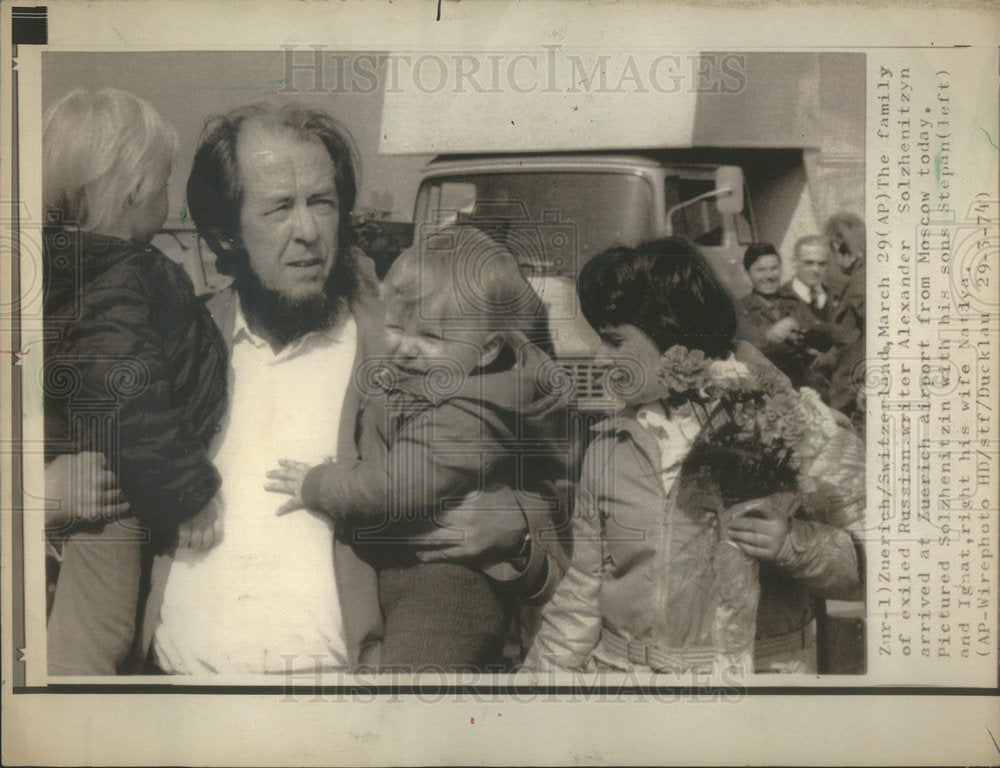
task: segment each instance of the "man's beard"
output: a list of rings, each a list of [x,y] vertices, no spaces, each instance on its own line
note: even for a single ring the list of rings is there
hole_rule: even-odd
[[[348,302],[344,282],[343,269],[333,268],[320,292],[297,298],[290,297],[277,290],[266,287],[248,263],[244,262],[244,266],[239,270],[234,283],[249,323],[283,346],[311,332],[325,330],[334,326],[346,310]]]

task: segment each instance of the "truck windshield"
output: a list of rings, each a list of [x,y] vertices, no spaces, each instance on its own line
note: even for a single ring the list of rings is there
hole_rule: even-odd
[[[430,178],[423,183],[418,196],[415,221],[418,239],[423,228],[470,222],[507,247],[528,271],[542,274],[575,276],[581,264],[594,255],[614,245],[637,246],[652,229],[652,188],[640,175],[610,172],[526,171],[521,172],[497,172]]]

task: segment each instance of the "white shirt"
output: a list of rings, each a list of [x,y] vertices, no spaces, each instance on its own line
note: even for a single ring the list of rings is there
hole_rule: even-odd
[[[302,509],[280,517],[274,512],[289,497],[264,490],[267,471],[278,467],[279,458],[289,458],[315,465],[335,454],[341,410],[352,370],[357,342],[356,322],[348,317],[331,330],[309,333],[275,355],[269,344],[250,330],[238,306],[232,349],[229,411],[213,447],[213,460],[222,478],[223,540],[206,551],[178,550],[171,566],[154,642],[157,664],[170,673],[282,673],[342,668],[349,662],[333,565],[333,524],[322,516]]]
[[[812,305],[813,301],[812,289],[804,283],[798,277],[794,277],[791,283],[791,288],[802,301],[807,304]],[[816,309],[823,309],[827,300],[827,294],[821,285],[817,285]]]
[[[661,461],[661,482],[665,495],[669,496],[673,485],[680,473],[682,465],[700,432],[700,424],[689,408],[674,409],[668,418],[662,405],[659,401],[642,406],[636,413],[636,421],[657,440]]]

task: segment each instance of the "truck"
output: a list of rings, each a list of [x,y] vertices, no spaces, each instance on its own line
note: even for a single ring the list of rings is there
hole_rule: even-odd
[[[613,405],[603,390],[603,368],[593,362],[599,339],[579,313],[574,281],[585,260],[615,245],[636,246],[644,241],[671,234],[682,235],[696,243],[730,291],[740,296],[750,289],[741,261],[742,251],[754,238],[753,215],[747,203],[742,168],[732,165],[679,163],[660,153],[563,153],[436,157],[426,168],[417,194],[414,216],[415,235],[449,224],[472,224],[492,237],[514,256],[546,307],[557,359],[572,377],[577,408],[602,411]]]
[[[856,54],[762,53],[701,54],[700,73],[720,64],[740,68],[742,86],[739,90],[637,95],[625,100],[618,94],[590,93],[555,120],[564,101],[550,95],[535,106],[530,95],[484,94],[459,100],[420,93],[385,93],[381,152],[438,152],[423,170],[414,205],[414,235],[451,223],[472,223],[506,247],[517,259],[548,310],[557,358],[575,381],[578,408],[606,411],[611,405],[602,388],[603,371],[592,362],[598,339],[580,315],[574,281],[585,261],[613,245],[630,246],[668,235],[681,235],[696,244],[735,299],[746,295],[752,288],[741,261],[748,244],[763,240],[775,244],[783,256],[785,279],[792,277],[792,249],[798,237],[819,232],[827,216],[840,210],[864,214],[864,57]],[[508,126],[515,104],[537,124],[518,114],[523,131]],[[831,283],[840,275],[831,269]]]

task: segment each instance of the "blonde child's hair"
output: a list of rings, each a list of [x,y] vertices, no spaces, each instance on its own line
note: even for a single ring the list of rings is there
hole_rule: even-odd
[[[528,340],[551,354],[552,348],[544,305],[522,273],[516,260],[504,247],[472,225],[456,225],[435,230],[418,238],[414,245],[399,255],[384,279],[384,299],[401,311],[441,320],[453,327],[498,333],[509,348],[516,351]]]
[[[142,205],[154,196],[167,180],[177,148],[177,134],[148,102],[126,91],[115,89],[95,91],[77,89],[64,96],[46,112],[43,123],[43,197],[45,210],[57,212],[63,222],[74,223],[86,231],[99,233],[112,230],[123,212],[131,205]]]

